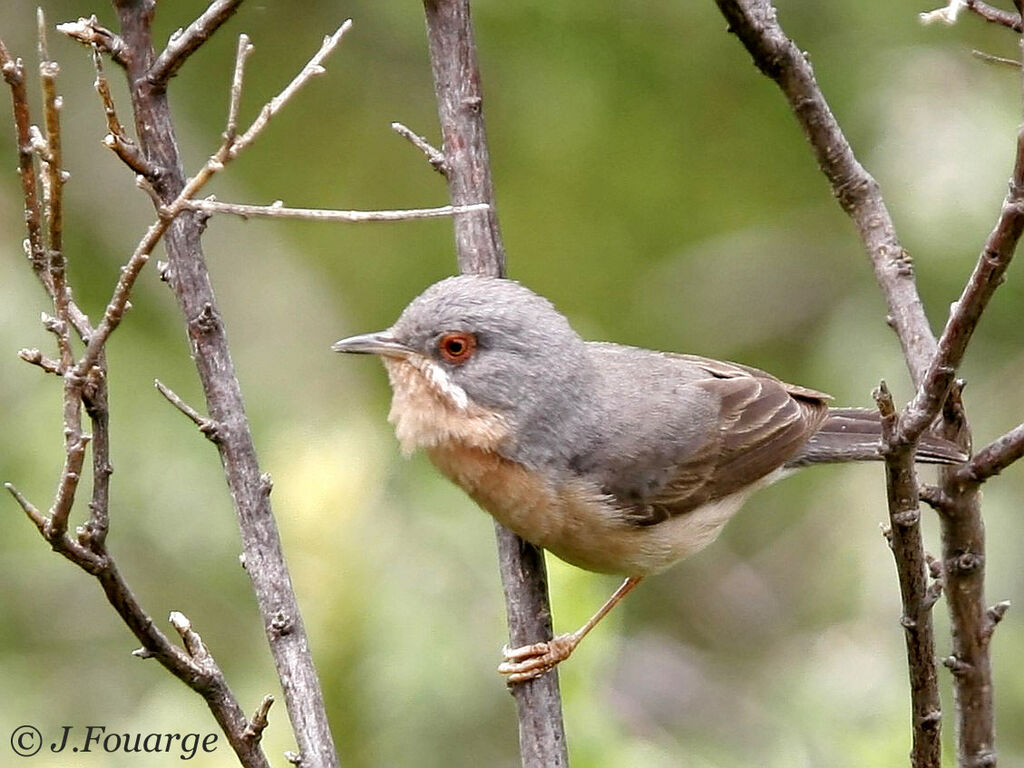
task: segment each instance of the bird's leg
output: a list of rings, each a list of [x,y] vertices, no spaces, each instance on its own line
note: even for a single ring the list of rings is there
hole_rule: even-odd
[[[601,607],[586,623],[573,633],[558,635],[550,640],[512,649],[506,645],[503,649],[504,662],[499,665],[498,672],[505,675],[508,683],[517,683],[535,678],[549,671],[569,657],[582,640],[610,611],[618,603],[639,584],[643,577],[637,576],[627,578]]]

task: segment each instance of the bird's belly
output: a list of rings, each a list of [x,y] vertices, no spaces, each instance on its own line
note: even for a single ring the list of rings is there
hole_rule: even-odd
[[[630,521],[614,500],[586,481],[580,480],[556,488],[541,475],[489,451],[451,444],[427,449],[431,460],[450,479],[461,487],[499,522],[528,541],[550,551],[562,560],[591,571],[637,576],[658,572],[711,543],[742,503],[747,494],[736,494],[654,525],[642,526]]]

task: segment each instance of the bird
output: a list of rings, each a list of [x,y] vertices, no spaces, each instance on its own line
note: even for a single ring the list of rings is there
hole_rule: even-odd
[[[621,586],[579,630],[518,648],[505,647],[499,670],[511,685],[538,677],[566,659],[600,620],[644,579],[709,546],[753,492],[807,465],[881,459],[881,417],[876,409],[830,407],[827,393],[786,383],[757,368],[696,356],[583,339],[550,301],[512,279],[469,274],[449,277],[433,284],[410,302],[389,329],[347,337],[331,345],[335,352],[377,355],[384,363],[392,391],[389,419],[404,454],[423,450],[435,466],[497,520],[525,540],[582,569],[626,577]],[[917,461],[954,464],[967,458],[957,445],[927,435],[918,446]]]

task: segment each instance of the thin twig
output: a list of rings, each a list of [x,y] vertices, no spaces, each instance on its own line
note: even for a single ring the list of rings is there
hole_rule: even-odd
[[[347,20],[334,34],[326,39],[318,52],[296,77],[264,107],[260,114],[243,135],[238,137],[226,136],[218,150],[197,173],[186,182],[177,196],[159,211],[159,218],[151,225],[120,273],[117,284],[100,323],[96,328],[75,368],[77,375],[81,376],[95,361],[110,335],[121,322],[135,281],[151,254],[174,220],[182,211],[189,210],[189,203],[210,179],[252,142],[266,126],[272,116],[314,76],[324,72],[321,62],[337,45],[343,35],[351,26],[351,20]]]
[[[990,54],[976,49],[971,50],[972,55],[988,63],[1009,66],[1020,69],[1022,65],[1020,61]]]
[[[257,117],[246,131],[230,144],[227,160],[233,158],[242,151],[255,139],[268,123],[293,96],[315,76],[323,74],[324,70],[322,63],[338,45],[343,37],[352,27],[353,21],[349,18],[331,35],[326,37],[320,49],[306,65],[280,93],[264,106]]]
[[[29,105],[25,81],[24,67],[20,59],[13,58],[1,39],[0,41],[0,70],[11,91],[19,161],[19,170],[25,207],[24,216],[28,233],[27,254],[37,275],[47,289],[51,290],[48,272],[42,226],[42,211],[33,158]]]
[[[201,664],[205,662],[210,656],[209,650],[198,633],[193,628],[191,622],[182,612],[172,611],[169,615],[169,621],[180,637],[190,657],[195,661]]]
[[[364,222],[385,222],[444,217],[475,212],[488,209],[489,204],[485,203],[457,206],[443,206],[435,208],[395,210],[365,211],[325,209],[290,208],[276,203],[264,206],[223,202],[209,199],[187,201],[186,208],[211,214],[220,213],[231,214],[245,218],[254,217],[288,218],[314,221],[345,222],[355,223]]]
[[[400,122],[392,122],[391,127],[395,132],[406,139],[418,149],[422,152],[432,167],[437,171],[443,175],[447,175],[444,153],[439,150],[432,145],[422,136],[416,133]]]
[[[963,358],[972,335],[985,308],[998,287],[1002,282],[1024,230],[1024,126],[1018,130],[1016,157],[1008,192],[995,226],[989,235],[972,273],[960,297],[954,304],[948,321],[938,342],[936,353],[919,385],[918,392],[905,409],[900,426],[900,439],[913,443],[936,418],[955,380],[955,372]]]
[[[146,178],[156,178],[159,173],[159,168],[150,162],[143,156],[136,143],[127,134],[117,115],[115,106],[108,82],[103,70],[100,48],[93,46],[93,60],[96,76],[94,87],[100,97],[106,119],[108,132],[103,141],[104,145],[113,150],[125,164],[137,174]]]
[[[41,533],[45,533],[48,521],[46,517],[11,483],[5,481],[4,486],[13,497],[25,513]]]
[[[159,392],[176,408],[192,421],[207,438],[216,443],[219,439],[219,432],[217,423],[211,419],[204,417],[169,388],[157,379],[154,383]]]
[[[247,35],[241,34],[239,36],[229,102],[229,109],[224,138],[229,143],[234,141],[237,135],[237,124],[244,78],[244,70],[246,61],[255,49]]]
[[[98,18],[94,15],[88,18],[80,17],[77,21],[58,24],[55,28],[60,32],[86,45],[94,47],[108,54],[114,62],[124,68],[127,64],[128,51],[123,38],[98,23]]]
[[[242,0],[214,0],[198,18],[184,30],[179,29],[171,35],[166,47],[157,58],[148,72],[148,80],[154,85],[166,85],[169,79],[174,76],[190,55],[209,39],[212,34],[234,14]]]
[[[66,281],[66,263],[63,248],[63,187],[66,180],[62,165],[62,148],[60,118],[62,100],[56,91],[56,79],[60,69],[56,62],[49,59],[46,35],[46,23],[43,11],[40,7],[37,11],[39,67],[44,116],[46,151],[42,169],[45,174],[44,181],[44,216],[47,226],[47,268],[54,306],[58,322],[54,327],[63,369],[68,370],[73,362],[70,338],[69,292]]]
[[[21,349],[18,353],[19,358],[31,364],[38,366],[44,371],[58,376],[62,376],[65,370],[59,361],[48,358],[44,356],[40,349]]]

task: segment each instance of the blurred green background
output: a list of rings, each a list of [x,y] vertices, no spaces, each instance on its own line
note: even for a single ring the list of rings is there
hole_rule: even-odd
[[[710,1],[479,0],[474,6],[499,210],[512,276],[551,298],[586,336],[738,360],[835,395],[839,404],[864,405],[881,377],[905,400],[911,389],[868,264],[775,86],[758,74]],[[345,766],[516,766],[514,705],[494,670],[506,634],[490,520],[419,457],[403,461],[385,419],[389,392],[379,363],[331,355],[333,339],[386,326],[420,289],[455,270],[449,221],[340,225],[217,218],[204,239],[264,469],[274,476],[274,505]],[[819,468],[756,495],[713,547],[646,584],[591,637],[561,674],[570,752],[577,768],[635,766],[872,768],[907,764],[909,701],[894,566],[877,526],[886,516],[880,466]],[[971,56],[971,48],[1014,57],[1013,35],[969,17],[953,28],[920,26],[916,2],[819,3],[782,1],[779,17],[803,48],[860,158],[881,182],[935,324],[942,323],[1000,209],[1021,111],[1019,75]],[[416,2],[248,2],[171,84],[178,134],[189,171],[197,168],[220,141],[237,33],[254,41],[243,105],[247,117],[284,85],[344,18],[356,23],[327,68],[209,189],[225,200],[345,208],[390,208],[444,204],[444,182],[388,125],[396,119],[435,140],[438,135],[421,8]],[[201,408],[201,396],[174,301],[151,264],[134,292],[132,312],[109,344],[114,473],[110,546],[141,601],[159,623],[176,609],[193,619],[247,710],[278,688],[239,553],[237,528],[214,449],[153,390],[155,377]],[[217,730],[202,701],[156,665],[129,656],[136,643],[110,610],[93,580],[51,552],[11,500],[0,501],[0,763],[14,765],[7,734],[18,724],[33,723],[52,741],[66,724],[132,732]],[[49,506],[61,461],[60,382],[17,360],[18,348],[54,348],[37,320],[48,305],[21,254],[21,207],[7,95],[0,110],[0,286],[0,479],[13,482],[41,507]],[[152,213],[130,174],[100,143],[105,130],[87,50],[51,34],[51,52],[63,65],[67,251],[76,298],[96,318]],[[965,365],[966,395],[979,446],[1020,421],[1024,408],[1023,283],[1014,271],[984,318]],[[1024,599],[1020,552],[1024,472],[1016,466],[986,487],[988,600]],[[1024,765],[1024,625],[1014,608],[993,641],[1001,765]],[[602,601],[617,582],[550,561],[556,629],[570,631]],[[0,9],[0,34],[14,52],[34,62],[34,3],[7,0]],[[63,755],[34,757],[33,766],[179,765],[176,755]],[[51,24],[93,14],[115,25],[106,4],[44,0]],[[190,21],[206,3],[180,0],[157,9],[158,40]],[[280,701],[264,740],[276,765],[293,746]],[[954,726],[948,673],[942,670],[948,764]],[[217,753],[190,761],[203,767],[235,764],[222,739]],[[936,608],[940,656],[949,653],[948,619]],[[131,122],[123,85],[109,66],[123,120]],[[932,552],[938,552],[937,524],[929,512],[924,526]]]

